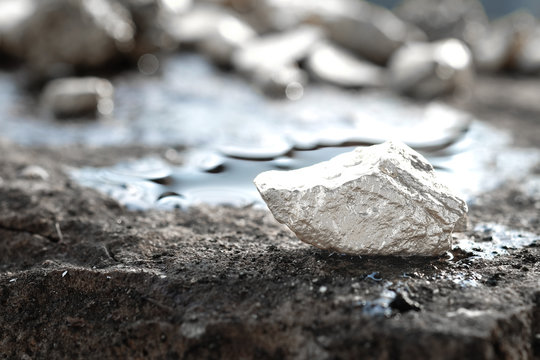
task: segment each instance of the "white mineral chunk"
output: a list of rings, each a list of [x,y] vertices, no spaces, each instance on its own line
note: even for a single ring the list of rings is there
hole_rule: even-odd
[[[409,43],[398,50],[392,57],[389,64],[390,72],[390,81],[393,88],[398,91],[419,98],[429,98],[461,91],[468,90],[471,86],[474,73],[474,67],[471,53],[467,46],[461,41],[456,39],[449,39],[431,43]]]
[[[58,118],[65,118],[92,115],[101,115],[105,116],[111,114],[114,108],[113,95],[114,90],[113,86],[108,80],[94,77],[88,77],[84,78],[66,78],[54,80],[47,84],[43,92],[42,99],[43,108]]]
[[[367,255],[432,256],[439,255],[451,249],[452,241],[451,233],[456,225],[467,213],[467,205],[438,180],[432,167],[425,158],[402,143],[388,142],[371,147],[360,147],[351,152],[342,154],[328,161],[304,168],[290,171],[268,171],[256,176],[254,183],[276,219],[290,228],[302,241],[324,249],[352,254]]]

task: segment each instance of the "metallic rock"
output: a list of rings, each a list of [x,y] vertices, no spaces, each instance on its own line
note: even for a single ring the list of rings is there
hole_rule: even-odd
[[[276,219],[287,226],[303,241],[323,249],[359,255],[436,256],[450,250],[452,243],[452,232],[457,223],[462,220],[467,211],[467,204],[438,181],[432,166],[419,154],[402,143],[387,142],[380,145],[364,148],[360,147],[351,152],[342,154],[328,161],[304,168],[290,171],[268,171],[257,176],[254,181],[261,195]]]

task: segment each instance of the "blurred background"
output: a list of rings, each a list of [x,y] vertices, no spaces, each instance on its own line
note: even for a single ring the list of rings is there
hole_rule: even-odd
[[[540,69],[540,2],[533,0],[381,0],[370,2],[358,0],[313,1],[303,0],[0,0],[0,136],[26,146],[47,148],[77,146],[96,147],[129,146],[166,148],[162,159],[144,160],[106,170],[89,168],[73,172],[79,181],[110,193],[139,209],[159,203],[181,207],[197,202],[250,204],[257,197],[250,181],[258,172],[270,169],[293,169],[320,161],[356,146],[373,144],[396,138],[423,152],[452,185],[469,198],[535,166],[537,150],[514,148],[517,133],[535,134],[536,118],[524,130],[500,129],[506,119],[477,119],[487,112],[475,106],[480,103],[486,107],[521,109],[534,119],[540,112],[535,90]],[[138,185],[126,195],[125,183]],[[157,186],[147,181],[168,177]],[[522,147],[533,146],[533,138],[522,142]]]
[[[540,5],[537,1],[533,0],[521,0],[511,1],[497,0],[493,1],[487,0],[480,1],[485,9],[487,15],[492,19],[506,15],[519,9],[524,9],[528,11],[537,16],[540,14]],[[399,4],[402,0],[373,0],[371,2],[391,9]]]

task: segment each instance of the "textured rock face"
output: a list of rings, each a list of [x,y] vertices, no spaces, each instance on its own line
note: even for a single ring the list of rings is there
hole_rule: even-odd
[[[451,249],[451,234],[457,222],[463,218],[467,211],[467,204],[437,180],[433,168],[422,156],[403,144],[395,142],[387,142],[380,145],[357,149],[312,166],[292,171],[269,171],[261,174],[253,181],[276,219],[285,224],[303,241],[321,248],[350,254],[424,256],[435,256]]]

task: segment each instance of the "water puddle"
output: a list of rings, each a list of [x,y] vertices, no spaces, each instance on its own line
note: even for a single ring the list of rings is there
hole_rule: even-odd
[[[461,234],[457,235],[459,237],[454,240],[454,250],[462,250],[472,255],[469,259],[492,259],[497,256],[508,254],[508,250],[518,249],[537,244],[540,240],[540,236],[529,232],[514,230],[498,224],[477,224],[474,229],[475,237],[471,238]]]
[[[355,146],[331,147],[321,147],[310,150],[298,150],[293,147],[283,155],[279,152],[263,151],[259,148],[253,154],[247,146],[243,147],[238,145],[233,153],[217,149],[196,149],[180,154],[184,161],[183,166],[173,166],[156,157],[119,164],[110,168],[91,168],[73,169],[72,174],[75,179],[84,185],[103,191],[131,209],[142,210],[154,207],[163,209],[184,208],[201,203],[216,205],[225,204],[237,206],[262,205],[262,201],[251,181],[261,172],[271,170],[281,170],[296,169],[329,159],[341,153],[352,150]],[[454,189],[470,202],[480,193],[494,189],[505,181],[516,180],[528,173],[535,165],[539,156],[538,151],[534,150],[527,151],[511,148],[505,140],[506,135],[479,122],[473,122],[460,140],[445,148],[437,150],[420,150],[435,167],[439,175],[448,186]]]
[[[53,146],[69,144],[81,144],[93,146],[130,145],[185,146],[190,150],[176,155],[183,161],[183,166],[174,166],[158,158],[148,158],[100,169],[92,168],[74,169],[71,175],[81,183],[103,191],[131,209],[165,208],[185,208],[198,203],[244,206],[262,203],[251,181],[259,172],[276,169],[295,169],[323,161],[357,146],[375,144],[388,139],[399,139],[423,153],[435,167],[444,181],[469,201],[479,194],[495,188],[503,182],[524,176],[537,164],[540,154],[538,150],[512,148],[510,136],[473,119],[469,115],[438,103],[423,104],[410,101],[385,92],[343,90],[335,87],[318,84],[306,88],[303,97],[296,101],[271,100],[259,94],[239,76],[220,72],[199,56],[177,54],[161,60],[159,76],[146,76],[136,72],[127,72],[112,79],[115,89],[115,110],[112,118],[81,122],[62,122],[40,116],[32,110],[31,102],[17,87],[12,74],[0,73],[0,107],[5,115],[0,118],[1,135],[26,146]]]

